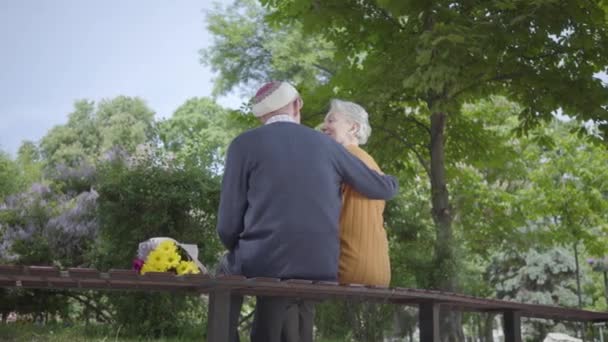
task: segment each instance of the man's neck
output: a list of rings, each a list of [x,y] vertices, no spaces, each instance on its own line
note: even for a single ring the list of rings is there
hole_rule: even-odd
[[[297,122],[292,115],[288,114],[275,114],[267,119],[264,123],[266,125],[276,122],[290,122],[297,123]]]

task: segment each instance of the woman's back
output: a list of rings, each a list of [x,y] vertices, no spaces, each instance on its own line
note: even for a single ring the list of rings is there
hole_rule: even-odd
[[[386,201],[368,199],[346,184],[343,192],[343,204],[340,219],[340,243],[339,282],[344,283],[353,283],[386,286],[390,283],[390,262],[388,252],[388,244],[386,232],[383,226],[383,213]],[[361,160],[369,167],[380,172],[380,168],[369,154],[357,146],[351,145],[346,148]]]

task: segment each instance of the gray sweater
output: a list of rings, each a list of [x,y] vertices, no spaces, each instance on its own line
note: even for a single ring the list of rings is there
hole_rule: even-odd
[[[398,190],[398,183],[394,177],[378,174],[326,135],[304,126],[287,122],[277,122],[248,131],[235,138],[228,149],[223,180],[217,227],[221,241],[230,252],[228,259],[231,272],[249,277],[262,277],[293,278],[317,280],[337,280],[339,245],[338,229],[341,204],[341,182],[348,183],[365,196],[374,199],[389,199],[395,196]]]

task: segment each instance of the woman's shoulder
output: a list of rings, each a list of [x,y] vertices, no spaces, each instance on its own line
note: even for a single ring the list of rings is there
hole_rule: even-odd
[[[363,149],[360,147],[356,145],[348,145],[350,146],[346,146],[347,150],[354,155],[364,162],[367,166],[373,169],[380,171],[380,169],[373,157]]]

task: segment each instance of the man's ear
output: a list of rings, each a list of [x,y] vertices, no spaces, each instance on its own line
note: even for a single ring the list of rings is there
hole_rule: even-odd
[[[360,129],[360,124],[356,122],[353,122],[352,126],[350,130],[350,132],[354,134],[358,132]]]

